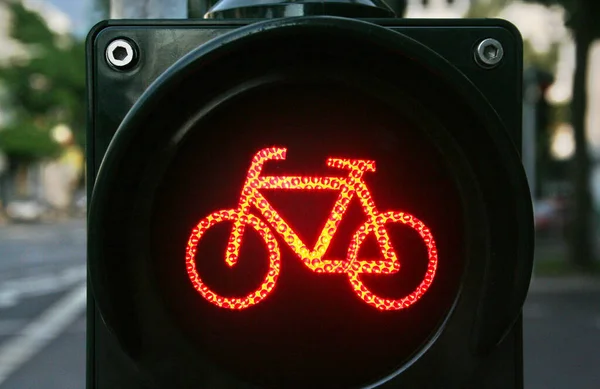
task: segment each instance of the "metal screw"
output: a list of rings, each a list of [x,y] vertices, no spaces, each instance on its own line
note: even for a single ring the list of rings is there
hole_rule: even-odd
[[[487,38],[480,42],[477,46],[475,53],[475,59],[477,63],[481,66],[485,68],[492,68],[497,66],[502,60],[504,56],[504,51],[503,47],[500,42],[492,38]]]
[[[137,54],[135,49],[133,45],[130,41],[123,39],[115,39],[107,46],[106,53],[106,57],[109,64],[118,69],[125,69],[133,66],[137,58]]]

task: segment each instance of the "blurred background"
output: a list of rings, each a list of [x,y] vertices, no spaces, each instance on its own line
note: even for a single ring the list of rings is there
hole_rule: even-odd
[[[51,389],[77,389],[85,387],[85,160],[85,93],[84,36],[94,23],[110,16],[110,0],[0,0],[0,389],[46,388]],[[600,387],[600,193],[600,22],[600,2],[596,0],[528,0],[408,0],[405,8],[400,0],[389,1],[408,18],[498,17],[508,19],[520,29],[525,43],[523,156],[534,200],[537,236],[535,272],[524,313],[525,333],[525,380],[527,389],[596,389]],[[190,16],[202,15],[211,2],[189,0]]]

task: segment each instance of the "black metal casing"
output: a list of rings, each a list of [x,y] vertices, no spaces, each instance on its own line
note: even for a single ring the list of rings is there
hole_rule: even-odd
[[[454,89],[449,95],[462,97],[464,103],[441,100],[445,92],[436,96],[424,86],[426,105],[450,121],[458,121],[457,107],[468,107],[486,129],[480,133],[455,134],[476,177],[473,194],[485,210],[480,219],[473,215],[469,247],[472,252],[455,305],[437,334],[397,375],[373,384],[382,388],[441,388],[522,389],[523,381],[521,308],[528,288],[532,262],[533,238],[531,203],[519,159],[521,145],[522,51],[520,34],[512,25],[500,20],[457,20],[347,19],[331,17],[304,17],[266,21],[248,20],[187,20],[109,21],[98,24],[88,36],[88,108],[87,159],[89,219],[89,245],[88,344],[87,389],[198,388],[247,388],[213,373],[200,385],[195,377],[186,378],[186,367],[174,367],[179,363],[174,354],[157,361],[165,351],[146,357],[144,353],[150,345],[154,328],[139,328],[146,325],[142,317],[154,308],[138,314],[133,295],[144,289],[129,290],[119,273],[129,271],[125,256],[115,259],[122,244],[118,237],[132,234],[128,218],[116,211],[128,211],[133,200],[122,200],[138,190],[136,163],[130,169],[121,158],[137,158],[141,167],[156,156],[146,154],[155,144],[131,148],[143,118],[152,117],[150,111],[164,108],[166,112],[176,112],[173,87],[190,75],[200,58],[210,56],[227,46],[240,47],[254,35],[316,31],[333,31],[333,35],[364,36],[389,48],[394,47],[448,82],[433,87]],[[139,47],[139,64],[127,71],[116,71],[106,62],[104,48],[115,38],[128,38]],[[483,69],[473,59],[473,48],[484,38],[493,38],[503,43],[505,54],[504,62],[495,69]],[[164,371],[157,372],[158,380],[147,373],[163,365]],[[169,371],[180,381],[168,387]],[[188,90],[180,98],[191,98]],[[284,48],[272,45],[273,52]],[[213,77],[228,77],[224,72]],[[390,79],[402,76],[390,74]]]

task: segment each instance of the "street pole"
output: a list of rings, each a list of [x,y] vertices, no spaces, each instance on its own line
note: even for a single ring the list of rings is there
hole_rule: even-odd
[[[536,104],[540,98],[540,94],[537,82],[536,74],[532,70],[525,72],[523,108],[523,125],[522,129],[523,143],[522,151],[523,159],[523,163],[529,183],[532,199],[536,198],[536,144],[536,130],[537,126],[536,111]]]
[[[110,0],[110,17],[113,19],[164,19],[168,18],[179,19],[183,19],[187,18],[187,0]]]
[[[524,77],[523,115],[522,118],[522,159],[529,185],[531,196],[535,208],[536,198],[536,132],[537,125],[536,104],[540,97],[536,73],[531,69],[525,72]],[[536,277],[538,261],[534,261],[533,266],[532,281]]]

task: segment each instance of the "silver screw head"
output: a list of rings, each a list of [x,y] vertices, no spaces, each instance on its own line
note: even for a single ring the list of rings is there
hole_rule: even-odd
[[[136,53],[132,43],[124,39],[115,39],[108,44],[106,51],[106,58],[110,65],[118,69],[124,69],[132,66],[136,58]]]
[[[498,66],[502,60],[504,56],[504,50],[502,44],[498,41],[492,38],[487,38],[482,41],[477,45],[475,53],[475,58],[477,63],[481,66],[487,68],[492,68]]]

